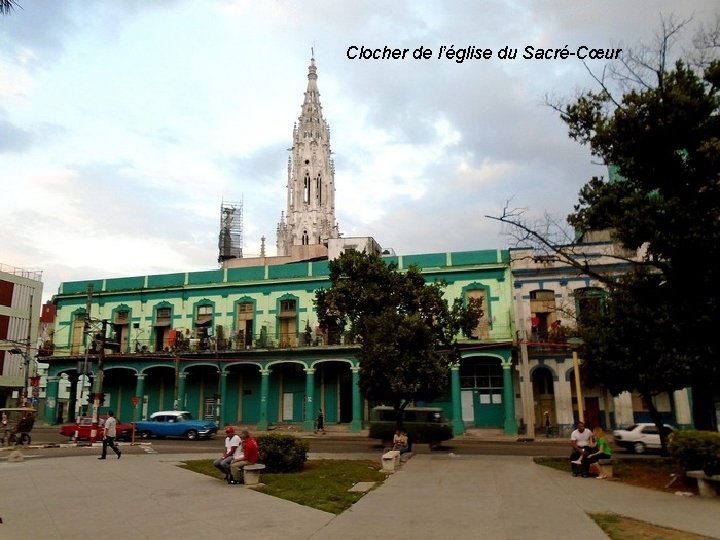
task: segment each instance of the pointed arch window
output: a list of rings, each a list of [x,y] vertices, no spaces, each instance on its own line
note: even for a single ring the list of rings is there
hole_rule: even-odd
[[[322,175],[318,174],[316,180],[316,196],[318,200],[318,202],[322,203],[322,185],[321,176]]]
[[[308,173],[306,173],[304,178],[303,185],[303,202],[307,205],[310,201],[310,178]]]

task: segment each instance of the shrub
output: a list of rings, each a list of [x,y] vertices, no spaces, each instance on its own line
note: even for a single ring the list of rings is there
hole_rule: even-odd
[[[281,434],[271,434],[261,435],[257,437],[259,449],[259,462],[265,464],[266,468],[266,472],[273,473],[298,472],[303,469],[309,449],[308,443],[290,434]]]
[[[673,458],[681,464],[685,470],[703,470],[708,474],[720,474],[720,433],[707,431],[688,430],[675,432],[670,441],[668,448]]]

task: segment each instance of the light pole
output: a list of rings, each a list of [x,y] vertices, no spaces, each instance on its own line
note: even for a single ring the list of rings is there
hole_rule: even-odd
[[[568,344],[572,350],[573,363],[575,379],[576,393],[578,409],[578,420],[584,423],[584,408],[582,392],[579,362],[577,351],[584,343],[584,339],[577,337],[572,337],[567,339]]]

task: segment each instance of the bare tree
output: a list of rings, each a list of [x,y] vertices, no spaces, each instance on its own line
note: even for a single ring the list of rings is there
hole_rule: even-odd
[[[20,4],[18,4],[16,0],[0,0],[0,14],[9,14],[13,9],[17,8],[21,8]]]

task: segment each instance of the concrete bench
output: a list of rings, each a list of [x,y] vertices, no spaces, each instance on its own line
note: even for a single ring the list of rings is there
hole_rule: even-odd
[[[702,470],[698,470],[694,471],[687,471],[685,476],[696,479],[698,487],[699,495],[702,497],[718,497],[717,486],[712,483],[720,484],[720,475],[707,476]]]
[[[393,472],[399,467],[400,463],[400,452],[395,450],[391,450],[386,452],[382,456],[382,470],[386,472]]]
[[[242,470],[243,470],[243,480],[245,485],[257,485],[260,481],[260,473],[267,467],[263,464],[257,463],[255,464],[245,465]]]

